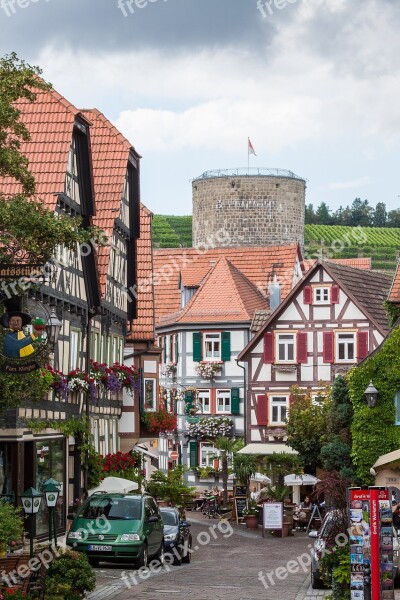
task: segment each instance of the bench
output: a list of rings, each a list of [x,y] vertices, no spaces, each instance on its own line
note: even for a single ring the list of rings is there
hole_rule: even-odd
[[[33,593],[40,598],[44,598],[45,584],[45,580],[47,568],[42,562],[37,569],[28,571],[26,577],[20,577],[16,573],[21,566],[28,566],[31,559],[30,554],[17,554],[6,557],[0,557],[0,589],[4,588],[9,589],[18,590],[25,594]],[[9,573],[9,582],[5,579]]]

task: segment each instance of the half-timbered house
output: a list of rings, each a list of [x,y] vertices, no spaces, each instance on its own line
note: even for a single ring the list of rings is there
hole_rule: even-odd
[[[73,250],[59,247],[53,261],[55,269],[35,297],[44,304],[53,307],[62,323],[58,344],[54,352],[54,367],[66,374],[72,371],[90,372],[90,359],[108,364],[123,363],[126,332],[136,315],[136,297],[130,299],[127,291],[135,284],[136,240],[139,234],[139,156],[98,111],[80,111],[55,91],[39,91],[35,103],[20,102],[21,117],[32,138],[22,145],[21,151],[29,159],[29,167],[36,179],[36,198],[56,213],[81,217],[83,227],[98,225],[109,238],[101,247],[91,242]],[[119,449],[118,423],[121,413],[122,393],[114,394],[98,389],[94,396],[76,390],[61,398],[53,394],[38,405],[28,403],[3,415],[0,433],[0,450],[5,476],[1,493],[15,492],[17,500],[23,490],[31,486],[38,487],[51,476],[62,484],[62,508],[58,511],[60,528],[64,527],[68,500],[80,497],[82,485],[80,452],[75,445],[74,437],[67,439],[57,429],[57,423],[86,415],[90,420],[95,446],[103,454]],[[2,179],[0,183],[0,190],[5,196],[17,193],[20,189],[14,182]],[[53,422],[54,426],[38,432],[29,429],[29,420]],[[44,511],[37,519],[37,535],[45,534],[48,528]]]
[[[331,383],[338,374],[344,374],[378,346],[388,332],[388,319],[383,305],[390,287],[391,279],[389,275],[355,268],[327,261],[317,261],[281,304],[270,316],[258,332],[239,355],[238,359],[246,364],[248,382],[246,399],[247,447],[241,451],[267,454],[288,449],[285,445],[285,423],[291,397],[291,386],[297,386],[317,396],[321,386]]]
[[[190,436],[189,426],[206,417],[226,417],[233,422],[232,435],[243,438],[245,429],[244,398],[244,371],[235,361],[242,349],[252,337],[251,326],[255,314],[270,313],[273,306],[277,306],[302,275],[300,250],[296,245],[282,247],[213,249],[201,251],[195,249],[181,250],[155,250],[155,272],[156,330],[162,351],[161,378],[162,388],[170,410],[176,410],[178,417],[177,437],[160,436],[160,468],[166,470],[178,462],[190,467],[189,482],[206,485],[215,479],[199,480],[198,476],[219,468],[219,461],[215,457],[215,449],[206,436],[199,440]],[[277,287],[278,279],[283,283]]]

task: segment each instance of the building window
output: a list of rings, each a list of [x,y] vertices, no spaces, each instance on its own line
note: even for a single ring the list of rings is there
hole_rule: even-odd
[[[112,420],[112,432],[111,441],[112,451],[114,454],[117,453],[118,449],[118,423],[116,420]]]
[[[216,392],[217,408],[217,413],[230,413],[231,411],[231,391],[229,390],[217,390]]]
[[[396,392],[394,400],[395,402],[395,423],[396,425],[400,425],[400,390]]]
[[[342,333],[337,332],[336,337],[336,362],[355,362],[355,333],[348,332]]]
[[[156,380],[152,378],[144,378],[144,407],[146,411],[156,411]]]
[[[328,287],[315,287],[314,290],[314,304],[330,304],[330,288]]]
[[[274,425],[282,425],[286,424],[286,420],[288,404],[288,400],[287,396],[271,396],[270,399],[270,423]]]
[[[198,404],[200,404],[202,408],[202,413],[205,414],[209,414],[210,412],[210,390],[198,390]]]
[[[207,467],[213,467],[216,454],[216,450],[212,444],[202,443],[200,445],[200,466]]]
[[[104,455],[110,454],[109,453],[109,443],[110,439],[109,426],[109,422],[110,421],[106,420],[104,422]]]
[[[94,419],[92,422],[93,445],[97,453],[100,451],[99,444],[99,423],[97,419]]]
[[[276,339],[277,350],[276,355],[278,358],[278,362],[294,362],[295,358],[295,334],[279,333],[281,334],[277,334]]]
[[[70,351],[69,370],[71,371],[77,369],[79,366],[79,339],[80,335],[79,331],[74,330],[70,329],[70,342],[69,347]]]
[[[205,360],[221,359],[221,335],[218,333],[214,334],[210,333],[204,333],[204,356]]]

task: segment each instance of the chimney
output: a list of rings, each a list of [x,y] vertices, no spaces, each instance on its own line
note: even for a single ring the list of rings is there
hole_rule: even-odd
[[[269,294],[269,299],[270,309],[273,311],[280,305],[281,301],[281,287],[280,283],[276,280],[276,274],[273,282],[268,284]]]

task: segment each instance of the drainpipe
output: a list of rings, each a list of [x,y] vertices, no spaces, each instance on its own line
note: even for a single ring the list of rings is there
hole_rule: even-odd
[[[240,364],[239,363],[238,359],[235,359],[235,361],[240,368],[243,369],[244,394],[244,440],[245,446],[247,443],[247,397],[246,376],[246,368]]]

